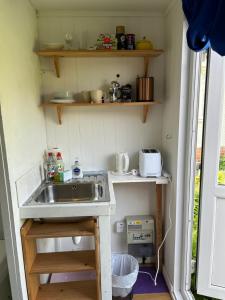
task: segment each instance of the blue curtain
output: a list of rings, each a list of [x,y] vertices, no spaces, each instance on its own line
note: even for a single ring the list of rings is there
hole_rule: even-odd
[[[190,48],[195,51],[200,51],[206,49],[210,47],[215,51],[221,55],[225,57],[225,0],[183,0],[183,9],[188,22],[189,26],[187,33],[187,41]]]

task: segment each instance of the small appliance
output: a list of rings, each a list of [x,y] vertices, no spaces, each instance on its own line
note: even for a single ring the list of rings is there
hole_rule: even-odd
[[[115,174],[118,175],[123,175],[127,173],[129,169],[129,157],[127,153],[125,152],[119,152],[121,153],[116,153],[116,170]]]
[[[139,151],[139,168],[140,176],[143,177],[160,177],[162,173],[162,163],[161,154],[158,150],[154,149],[143,149]]]

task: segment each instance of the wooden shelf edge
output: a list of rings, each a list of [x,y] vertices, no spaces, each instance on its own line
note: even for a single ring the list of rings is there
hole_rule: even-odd
[[[29,273],[32,274],[43,274],[60,273],[75,272],[79,272],[95,270],[95,250],[89,250],[87,251],[74,251],[64,252],[42,253],[38,253],[35,258],[34,262]]]
[[[88,220],[81,221],[76,223],[76,222],[69,223],[65,222],[54,223],[54,222],[50,223],[46,222],[33,222],[32,225],[27,232],[25,238],[28,239],[36,239],[47,238],[62,237],[83,236],[94,236],[94,230],[95,222],[96,221],[91,218]]]
[[[62,125],[62,119],[63,109],[66,107],[101,107],[99,108],[106,107],[135,107],[142,106],[143,108],[143,123],[146,123],[148,115],[149,115],[150,107],[153,105],[160,104],[160,102],[155,100],[155,101],[132,102],[110,103],[99,103],[101,104],[93,103],[94,104],[88,103],[61,103],[55,103],[45,102],[40,105],[42,107],[49,107],[56,108],[58,123],[60,125]]]
[[[35,52],[38,56],[47,57],[155,57],[159,56],[165,52],[161,49],[154,49],[150,50],[43,50],[35,51]]]
[[[84,300],[97,300],[96,289],[96,281],[77,281],[73,282],[55,283],[48,284],[44,284],[40,285],[38,293],[36,300],[56,300],[54,299],[61,300],[71,300],[75,299]]]
[[[84,103],[80,102],[68,103],[60,103],[44,102],[39,105],[42,107],[120,107],[125,106],[129,107],[136,106],[149,106],[159,104],[162,102],[155,100],[153,101],[143,101],[125,102],[119,102],[113,103],[109,102],[105,103]]]

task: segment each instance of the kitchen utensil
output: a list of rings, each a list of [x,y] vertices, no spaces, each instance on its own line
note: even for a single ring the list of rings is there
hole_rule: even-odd
[[[129,169],[129,157],[127,153],[125,152],[121,152],[116,154],[116,174],[118,175],[122,175],[127,173]]]
[[[91,100],[96,103],[102,103],[103,95],[103,91],[101,90],[95,90],[91,91]]]
[[[160,177],[162,173],[162,163],[161,154],[158,150],[154,149],[143,149],[139,151],[139,167],[140,175],[143,177]]]
[[[44,48],[54,50],[60,50],[64,48],[64,44],[62,43],[56,42],[52,43],[50,42],[46,42],[48,43],[44,43]]]
[[[154,101],[154,78],[152,77],[138,77],[137,80],[137,89],[136,87],[137,93],[137,99],[140,101]]]
[[[152,43],[151,41],[146,39],[146,37],[142,37],[144,38],[141,40],[137,41],[136,45],[136,49],[139,50],[150,50],[154,48]]]
[[[109,90],[110,100],[110,102],[116,102],[120,99],[121,95],[120,85],[118,81],[112,81],[111,84],[111,86]]]

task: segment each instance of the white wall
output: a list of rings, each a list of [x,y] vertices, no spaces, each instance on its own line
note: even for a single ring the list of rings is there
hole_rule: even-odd
[[[13,299],[21,299],[20,282],[23,290],[23,295],[22,299],[26,300],[25,280],[20,235],[20,227],[21,223],[17,200],[16,181],[29,170],[40,162],[42,158],[43,152],[46,147],[46,138],[44,116],[42,109],[38,107],[40,99],[40,74],[38,57],[33,52],[33,48],[35,44],[37,36],[36,15],[28,0],[4,0],[0,2],[0,34],[1,38],[0,47],[0,99],[6,147],[9,171],[12,201],[11,206],[14,216],[13,224],[17,241],[17,248],[19,264],[16,271],[11,269],[11,280],[16,273],[18,282],[13,281]],[[10,236],[5,236],[8,248],[10,245]],[[13,261],[13,257],[9,257],[9,266],[11,266]],[[6,199],[1,199],[1,201],[6,201]]]
[[[131,168],[138,167],[138,157],[137,153],[141,147],[152,147],[161,148],[162,125],[162,104],[153,108],[146,124],[142,124],[142,108],[136,108],[103,109],[93,108],[65,109],[63,116],[63,126],[58,126],[56,118],[56,111],[46,110],[46,116],[47,142],[49,147],[59,146],[64,154],[66,165],[70,167],[75,157],[79,157],[85,170],[114,169],[114,153],[121,151],[127,151],[131,159]],[[98,33],[105,32],[115,32],[116,25],[125,24],[127,32],[135,32],[139,40],[143,35],[152,40],[156,48],[164,48],[164,21],[162,16],[139,17],[135,16],[124,17],[108,16],[76,16],[76,12],[62,13],[58,12],[48,13],[40,13],[38,22],[39,26],[40,45],[47,41],[63,41],[66,32],[73,32],[74,38],[84,43],[82,37],[87,36],[85,44],[89,46],[95,43]],[[47,59],[41,59],[42,79],[42,93],[46,95],[63,90],[70,90],[76,93],[86,90],[102,88],[116,78],[118,72],[121,76],[121,83],[131,82],[135,87],[135,80],[137,75],[143,74],[143,58],[84,58],[80,59],[72,58],[60,59],[61,69],[61,79],[56,78],[52,66],[52,62]],[[143,214],[154,213],[154,203],[155,195],[154,186],[147,185],[133,186],[124,185],[116,188],[117,206],[117,213],[112,219],[112,249],[116,252],[126,252],[125,235],[114,234],[114,222],[123,220],[125,216],[132,214]],[[150,69],[150,74],[154,76],[156,81],[155,94],[157,100],[164,101],[164,56],[151,60]],[[70,241],[65,248],[73,248]]]
[[[176,262],[176,248],[179,245],[177,240],[175,244],[176,225],[178,206],[182,204],[182,200],[178,195],[179,184],[176,183],[183,178],[178,176],[178,159],[180,154],[178,149],[178,145],[180,120],[180,109],[181,87],[182,42],[183,38],[183,15],[180,1],[178,2],[170,10],[165,20],[166,36],[166,85],[165,102],[163,108],[163,120],[162,141],[164,154],[166,158],[165,163],[166,168],[172,176],[172,184],[167,188],[166,203],[166,221],[165,226],[168,227],[169,221],[168,219],[169,203],[172,197],[171,214],[173,225],[172,229],[166,241],[165,250],[165,269],[170,281],[174,285],[175,283],[175,275],[176,269],[180,269],[180,265]]]

